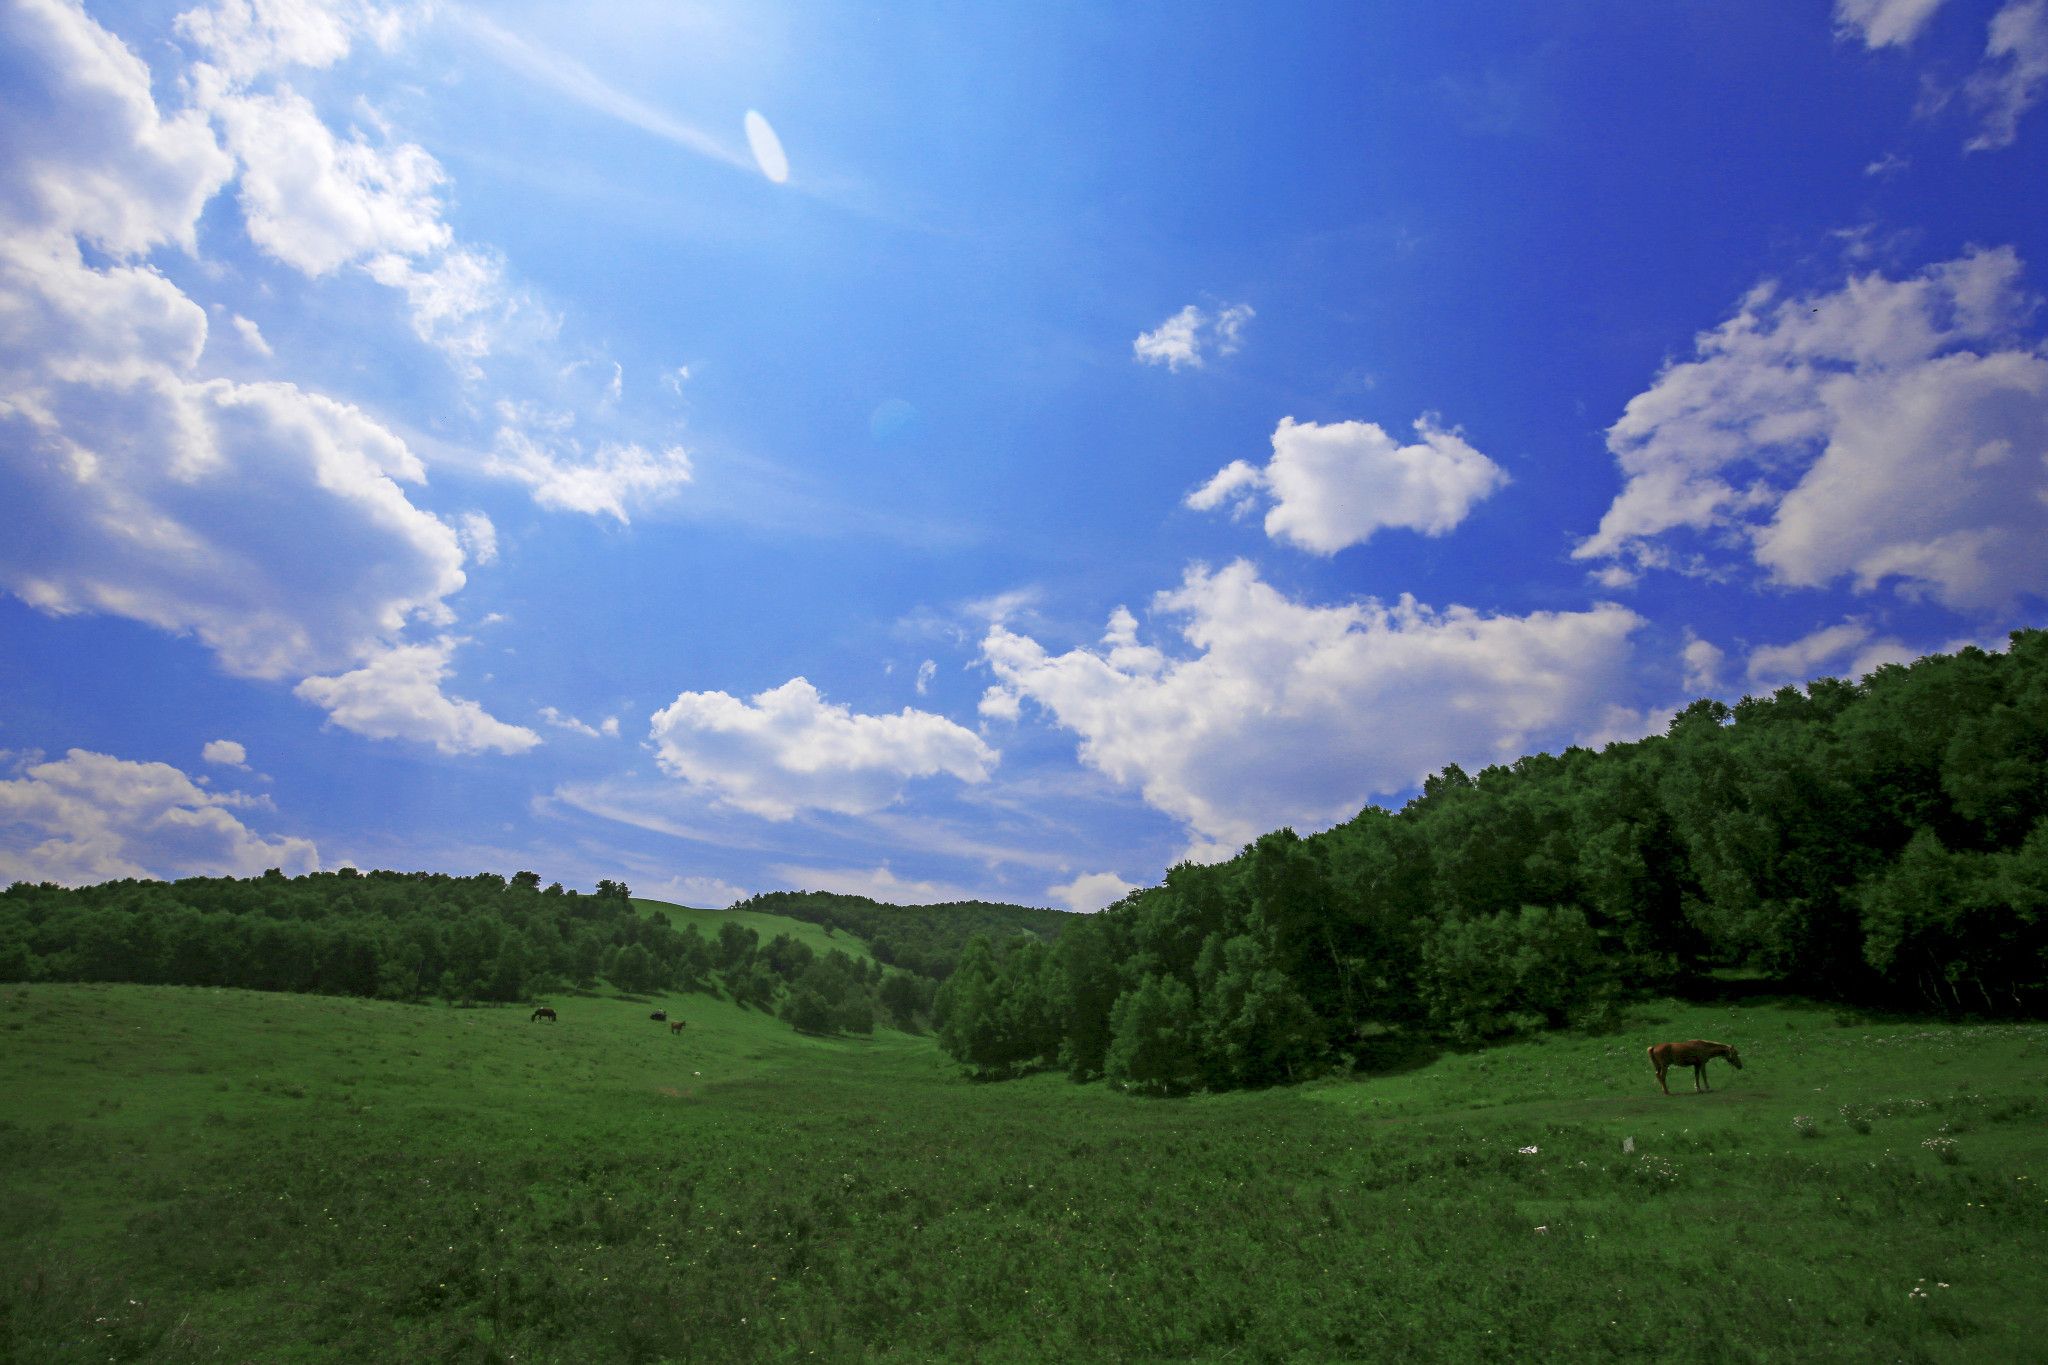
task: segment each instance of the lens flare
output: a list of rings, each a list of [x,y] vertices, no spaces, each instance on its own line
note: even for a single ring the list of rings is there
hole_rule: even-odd
[[[789,163],[779,138],[770,124],[759,112],[750,109],[745,116],[745,132],[749,147],[762,174],[773,183],[780,184],[787,182],[789,174]]]

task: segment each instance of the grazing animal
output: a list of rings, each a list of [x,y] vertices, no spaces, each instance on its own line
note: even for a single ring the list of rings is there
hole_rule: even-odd
[[[1689,1065],[1695,1070],[1695,1092],[1712,1089],[1706,1082],[1706,1062],[1717,1057],[1725,1058],[1734,1069],[1742,1069],[1743,1063],[1736,1047],[1724,1043],[1702,1040],[1655,1044],[1647,1050],[1660,1087],[1666,1095],[1670,1093],[1666,1084],[1666,1071],[1674,1065]]]
[[[686,1021],[675,1021],[670,1024],[670,1031],[673,1036],[680,1036],[686,1026]]]
[[[651,1021],[664,1022],[668,1019],[665,1010],[656,1010],[651,1013],[649,1017]]]
[[[544,1019],[550,1022],[557,1022],[557,1015],[555,1010],[546,1006],[541,1006],[536,1009],[531,1016],[529,1022],[538,1021]]]

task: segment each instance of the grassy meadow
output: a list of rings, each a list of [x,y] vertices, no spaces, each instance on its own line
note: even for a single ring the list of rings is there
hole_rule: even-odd
[[[2041,1358],[2048,1331],[2040,1268],[2048,1262],[2048,1027],[1874,1019],[1786,1000],[1642,1006],[1612,1035],[1563,1035],[1475,1052],[1387,1054],[1377,1074],[1286,1089],[1151,1102],[1045,1075],[1005,1084],[970,1084],[924,1038],[820,1039],[710,997],[555,996],[560,1024],[529,1023],[528,1012],[168,987],[36,985],[0,987],[0,1356],[17,1361],[450,1361],[1535,1359],[2005,1361]],[[1643,1047],[1695,1035],[1738,1043],[1748,1069],[1711,1065],[1712,1094],[1692,1095],[1689,1070],[1659,1096]],[[690,1023],[681,1039],[645,1017],[657,1004]]]

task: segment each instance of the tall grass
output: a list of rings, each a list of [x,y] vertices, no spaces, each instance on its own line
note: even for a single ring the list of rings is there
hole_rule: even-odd
[[[999,1086],[966,1083],[921,1039],[816,1040],[701,996],[668,1005],[692,1026],[676,1041],[637,1002],[575,999],[553,1029],[518,1012],[136,987],[39,986],[1,991],[0,1351],[16,1359],[537,1361],[1299,1359],[2013,1360],[2029,1358],[2048,1327],[2037,1275],[2048,1247],[2048,1153],[2039,1092],[2048,1028],[1847,1021],[1799,1004],[1664,1008],[1614,1037],[1566,1037],[1426,1059],[1394,1074],[1282,1090],[1147,1102],[1045,1076]],[[1712,1094],[1658,1096],[1643,1044],[1688,1035],[1739,1042],[1748,1070],[1714,1069]],[[1796,1136],[1797,1115],[1820,1120],[1815,1139]]]

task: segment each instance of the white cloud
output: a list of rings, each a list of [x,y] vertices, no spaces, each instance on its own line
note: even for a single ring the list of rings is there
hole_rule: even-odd
[[[1895,636],[1878,636],[1866,622],[1852,618],[1783,645],[1758,647],[1752,651],[1746,668],[1750,684],[1763,690],[1829,675],[1858,679],[1885,664],[1907,664],[1929,651],[1913,648]],[[1977,642],[1964,638],[1943,645],[1938,652],[1951,652]]]
[[[1325,556],[1366,541],[1380,528],[1410,528],[1435,537],[1446,533],[1464,519],[1473,505],[1509,481],[1504,471],[1453,431],[1440,430],[1427,415],[1414,425],[1419,441],[1402,447],[1377,424],[1357,421],[1323,424],[1282,419],[1272,435],[1273,457],[1263,471],[1241,460],[1231,462],[1184,500],[1189,508],[1209,511],[1228,502],[1237,516],[1249,511],[1260,494],[1273,501],[1263,524],[1268,535]]]
[[[2011,249],[1978,250],[1900,281],[1858,275],[1834,293],[1780,299],[1769,283],[1752,291],[1735,317],[1696,339],[1696,358],[1668,366],[1607,432],[1626,481],[1595,533],[1576,546],[1573,557],[1623,559],[1651,568],[1669,553],[1663,540],[1680,529],[1736,536],[1774,583],[1815,588],[1848,576],[1860,592],[1891,582],[1906,596],[1930,595],[1957,609],[1995,609],[2048,584],[2048,357],[2019,331],[2035,302],[2020,288],[2020,261]]]
[[[0,540],[0,586],[52,615],[100,611],[199,636],[231,672],[270,679],[350,662],[398,632],[410,618],[437,619],[464,581],[461,552],[452,529],[410,503],[401,485],[421,483],[425,472],[403,442],[355,408],[283,383],[240,384],[190,375],[207,333],[204,313],[159,274],[140,267],[88,268],[68,243],[28,249],[7,241],[0,254],[0,497],[32,531]]]
[[[1965,145],[1971,151],[2002,149],[2017,141],[2019,118],[2037,101],[2044,86],[2048,86],[2048,0],[2011,0],[1991,19],[1984,62],[1964,87],[1972,103],[1984,115],[1981,131]]]
[[[1255,316],[1254,310],[1247,304],[1236,304],[1224,307],[1216,314],[1212,328],[1216,353],[1222,355],[1234,354],[1241,347],[1243,327]]]
[[[1681,655],[1684,667],[1683,687],[1690,693],[1698,694],[1710,692],[1718,686],[1725,659],[1725,651],[1707,640],[1689,634]]]
[[[561,433],[537,433],[512,425],[501,426],[487,471],[526,484],[540,506],[595,515],[608,514],[623,524],[629,522],[628,507],[667,497],[694,478],[691,462],[683,448],[672,446],[655,452],[637,444],[602,443],[586,457],[580,443]]]
[[[248,768],[246,748],[236,741],[221,739],[205,743],[202,752],[203,760],[210,764],[244,769]]]
[[[535,333],[551,333],[558,320],[536,314],[523,299],[512,298],[504,286],[502,265],[493,254],[458,246],[442,253],[424,268],[396,252],[378,255],[363,265],[366,272],[380,283],[405,294],[415,335],[444,352],[461,372],[473,379],[480,375],[479,362],[494,351],[516,317],[526,314]]]
[[[445,637],[431,644],[398,645],[374,656],[360,668],[333,677],[309,677],[299,684],[294,694],[327,710],[334,725],[371,738],[407,740],[431,744],[442,753],[465,754],[492,751],[514,754],[524,752],[542,742],[536,732],[495,719],[475,702],[446,696],[442,690],[457,641]]]
[[[343,265],[386,253],[419,257],[449,246],[453,233],[441,219],[439,192],[446,177],[437,161],[414,143],[375,148],[359,137],[344,141],[333,135],[309,101],[289,89],[269,94],[214,92],[206,104],[242,166],[238,195],[249,237],[268,254],[310,276],[322,276]]]
[[[202,117],[189,111],[163,119],[152,99],[149,68],[76,6],[56,0],[18,0],[0,8],[0,53],[5,53],[6,100],[0,102],[0,221],[17,233],[77,235],[115,256],[133,257],[167,242],[192,250],[198,214],[234,169]]]
[[[347,55],[355,34],[367,33],[388,46],[408,20],[404,13],[355,4],[322,5],[271,0],[228,1],[180,16],[179,31],[211,60],[193,68],[188,79],[197,106],[214,120],[240,167],[237,197],[249,238],[261,251],[309,276],[320,277],[351,264],[405,297],[416,335],[444,352],[471,380],[480,376],[478,361],[494,349],[511,316],[525,306],[506,292],[501,264],[491,254],[457,244],[440,202],[447,176],[436,159],[415,143],[394,140],[374,109],[359,110],[383,140],[337,136],[306,97],[280,82],[258,90],[251,83],[291,66],[324,67]]]
[[[1652,704],[1639,709],[1611,702],[1600,709],[1595,723],[1573,736],[1572,744],[1597,750],[1614,743],[1631,743],[1652,735],[1667,733],[1670,721],[1681,708],[1679,703]]]
[[[636,881],[632,887],[634,895],[696,908],[723,909],[747,898],[750,893],[744,888],[715,877],[701,876],[673,876],[664,881],[649,884]]]
[[[354,22],[363,7],[294,0],[223,0],[209,8],[196,8],[178,15],[175,30],[196,48],[227,78],[240,83],[292,65],[324,69],[346,56],[352,44]]]
[[[1816,676],[1825,664],[1844,657],[1871,637],[1873,631],[1865,622],[1847,620],[1783,645],[1758,647],[1751,651],[1747,664],[1747,676],[1752,684],[1777,685],[1788,682],[1800,682]]]
[[[1110,871],[1079,875],[1067,883],[1051,886],[1047,892],[1049,898],[1072,912],[1090,913],[1103,909],[1137,888],[1137,884],[1128,882]]]
[[[538,711],[543,720],[553,727],[566,730],[589,738],[616,737],[620,731],[617,717],[607,717],[598,725],[594,726],[574,716],[563,713],[553,706],[544,706]]]
[[[790,888],[862,896],[885,903],[904,905],[949,903],[988,898],[961,886],[930,880],[909,879],[898,876],[884,863],[874,868],[825,868],[788,864],[773,866],[768,870]]]
[[[786,820],[804,808],[863,815],[898,801],[909,780],[943,774],[971,784],[985,780],[1000,756],[975,734],[940,716],[907,708],[895,715],[861,715],[827,701],[802,677],[743,700],[722,692],[686,692],[652,717],[652,734],[662,770],[713,796],[719,803],[771,819]]]
[[[926,659],[919,664],[914,685],[916,693],[921,696],[928,693],[929,687],[937,672],[937,666],[934,660]]]
[[[274,353],[257,324],[249,318],[236,314],[230,320],[232,325],[246,347],[255,353],[265,358],[272,358]]]
[[[1191,303],[1150,331],[1141,332],[1133,343],[1133,355],[1141,362],[1166,365],[1173,372],[1185,365],[1199,369],[1209,355],[1230,355],[1240,348],[1243,329],[1255,313],[1248,304],[1227,305],[1213,315]]]
[[[426,470],[402,440],[354,406],[280,382],[242,384],[200,375],[208,330],[206,311],[147,264],[88,263],[78,238],[119,256],[166,243],[190,244],[197,216],[232,166],[196,115],[159,116],[145,66],[76,8],[31,1],[0,12],[10,57],[33,68],[0,108],[0,142],[10,146],[12,191],[0,200],[0,499],[28,530],[0,539],[0,586],[47,614],[103,613],[198,637],[231,674],[281,681],[392,658],[396,640],[412,624],[448,621],[446,599],[465,584],[457,532],[407,498]],[[303,102],[276,104],[286,133],[303,133]],[[248,14],[278,30],[295,12],[273,4]],[[262,42],[305,55],[315,49],[271,35]],[[465,715],[474,705],[435,697],[440,708]],[[488,717],[467,727],[472,737],[493,735]],[[221,95],[218,73],[194,81]],[[253,347],[261,333],[233,319]]]
[[[1945,0],[1836,0],[1835,19],[1838,31],[1845,37],[1860,38],[1866,47],[1872,50],[1888,46],[1907,47],[1917,36]]]
[[[480,511],[469,511],[456,518],[456,531],[461,543],[471,560],[480,565],[488,565],[495,562],[498,556],[497,530],[489,517]]]
[[[1031,700],[1079,737],[1082,762],[1117,782],[1140,787],[1148,804],[1181,820],[1205,841],[1200,851],[1219,855],[1279,825],[1320,826],[1352,815],[1367,799],[1407,789],[1449,761],[1476,765],[1513,759],[1541,740],[1591,722],[1614,690],[1639,616],[1611,603],[1583,612],[1488,617],[1461,606],[1435,612],[1406,597],[1392,605],[1366,601],[1323,607],[1287,600],[1241,560],[1217,572],[1193,566],[1178,589],[1156,595],[1153,611],[1184,619],[1178,631],[1195,653],[1179,658],[1138,642],[1135,618],[1122,609],[1112,617],[1101,647],[1050,655],[1035,641],[996,624],[985,637],[982,657],[998,678],[984,712]]]
[[[32,764],[18,778],[0,781],[0,885],[19,880],[81,885],[125,878],[256,875],[273,866],[295,875],[317,869],[319,856],[312,841],[293,837],[267,838],[247,828],[231,809],[263,806],[261,799],[204,790],[179,769],[164,763],[130,761],[74,748],[62,760]]]

